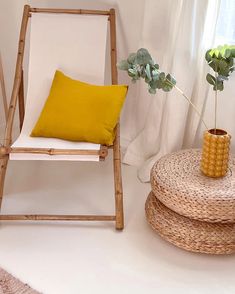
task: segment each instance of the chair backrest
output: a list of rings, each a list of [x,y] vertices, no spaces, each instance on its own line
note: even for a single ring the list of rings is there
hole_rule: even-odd
[[[39,116],[49,92],[54,73],[58,69],[75,79],[96,84],[104,84],[106,47],[108,22],[108,16],[98,15],[62,14],[33,13],[31,19],[29,56],[28,83],[26,98],[26,102],[25,117],[22,131],[29,135]]]

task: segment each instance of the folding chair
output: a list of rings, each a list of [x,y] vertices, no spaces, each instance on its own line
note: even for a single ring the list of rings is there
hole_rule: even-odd
[[[108,11],[73,9],[58,9],[34,8],[25,4],[21,27],[14,83],[8,114],[4,142],[0,149],[0,206],[2,201],[4,182],[8,160],[48,160],[95,161],[104,160],[108,153],[108,148],[113,149],[114,182],[115,194],[115,215],[54,215],[46,214],[26,215],[16,214],[0,215],[0,220],[21,220],[102,221],[115,221],[117,230],[122,230],[124,226],[123,215],[123,198],[120,153],[120,134],[119,122],[116,127],[116,137],[112,146],[104,146],[83,142],[73,142],[50,138],[33,138],[29,135],[40,113],[48,94],[55,70],[60,69],[75,78],[95,84],[104,84],[105,68],[106,42],[108,23],[110,28],[111,74],[112,84],[118,84],[116,61],[116,43],[115,12],[114,8]],[[28,80],[26,105],[24,105],[24,83],[23,60],[28,19],[31,19]],[[20,128],[21,132],[19,137],[12,145],[12,130],[17,101],[19,105]]]

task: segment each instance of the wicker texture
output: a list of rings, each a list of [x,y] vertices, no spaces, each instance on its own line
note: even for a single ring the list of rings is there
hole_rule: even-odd
[[[0,294],[40,294],[40,293],[30,287],[29,285],[25,284],[10,274],[4,270],[0,268]]]
[[[177,246],[189,251],[214,254],[230,254],[235,252],[235,224],[212,223],[195,220],[182,216],[171,210],[161,203],[152,192],[149,195],[145,205],[146,215],[148,221],[152,228],[166,240]],[[158,198],[159,194],[156,195]]]
[[[193,219],[215,223],[235,223],[235,158],[231,159],[229,163],[229,171],[225,177],[216,179],[205,177],[200,171],[200,167],[201,151],[196,149],[195,150],[189,149],[191,150],[184,150],[167,155],[158,160],[152,168],[151,179],[152,191],[162,203],[170,209],[182,215]]]

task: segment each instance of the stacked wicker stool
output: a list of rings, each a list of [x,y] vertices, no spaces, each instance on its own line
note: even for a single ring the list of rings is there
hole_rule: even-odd
[[[235,158],[230,161],[230,168],[226,177],[217,179],[209,178],[203,175],[200,171],[200,162],[201,150],[189,149],[167,155],[156,162],[151,171],[151,182],[152,190],[147,199],[145,208],[147,220],[154,230],[158,233],[165,239],[175,245],[187,250],[196,252],[216,254],[230,254],[235,252]]]

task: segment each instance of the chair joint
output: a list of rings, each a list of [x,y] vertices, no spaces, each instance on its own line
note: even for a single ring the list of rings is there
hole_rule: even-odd
[[[10,149],[2,145],[0,147],[0,159],[4,159],[4,158],[9,156],[10,150]]]

